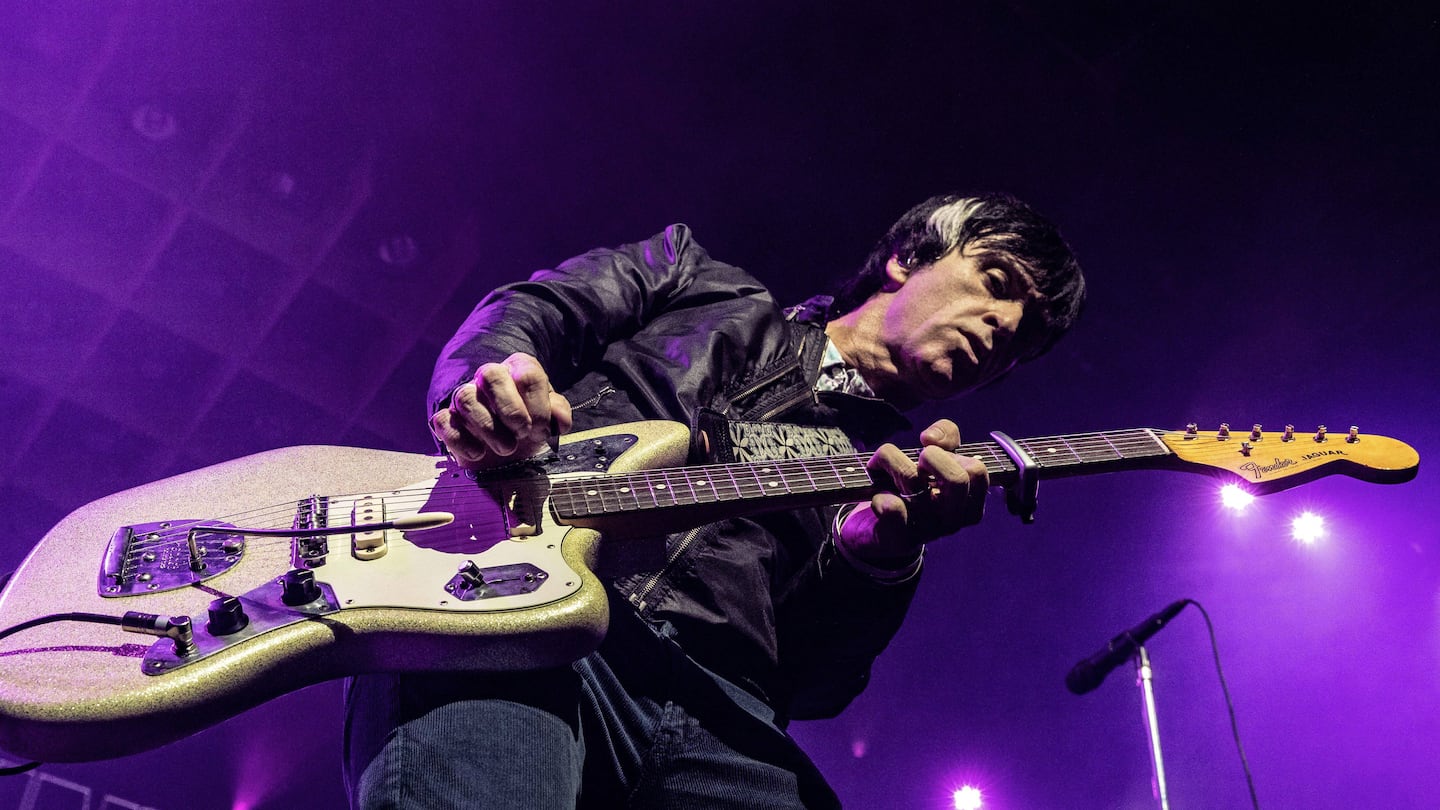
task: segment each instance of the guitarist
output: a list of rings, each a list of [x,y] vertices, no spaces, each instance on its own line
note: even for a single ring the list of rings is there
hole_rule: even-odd
[[[1044,352],[1072,325],[1084,298],[1084,281],[1073,255],[1054,226],[1020,201],[1004,195],[934,197],[903,214],[834,299],[820,297],[786,310],[748,273],[711,258],[679,224],[643,242],[584,254],[495,291],[481,301],[438,358],[429,397],[432,433],[467,468],[493,468],[543,451],[554,433],[660,418],[694,426],[694,462],[717,456],[782,452],[790,432],[766,430],[776,423],[838,429],[858,446],[874,447],[868,470],[890,490],[864,503],[727,520],[669,537],[664,566],[610,581],[611,628],[599,651],[561,670],[491,675],[376,675],[353,679],[347,698],[346,779],[355,808],[835,807],[839,801],[809,759],[783,730],[789,719],[834,716],[865,687],[872,662],[898,629],[918,582],[925,544],[979,521],[988,483],[983,464],[949,453],[961,440],[955,423],[944,419],[923,430],[918,465],[882,439],[908,426],[901,410],[970,392]]]

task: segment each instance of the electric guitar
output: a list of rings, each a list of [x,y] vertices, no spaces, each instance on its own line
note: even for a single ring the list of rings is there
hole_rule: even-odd
[[[301,686],[368,671],[518,670],[567,664],[597,648],[608,626],[607,603],[598,571],[643,570],[647,553],[663,554],[663,535],[725,517],[866,499],[877,490],[858,455],[684,467],[690,431],[675,422],[638,422],[566,436],[557,450],[485,475],[468,473],[435,456],[330,446],[291,447],[241,458],[105,497],[70,514],[40,541],[0,596],[0,750],[44,761],[84,761],[125,755],[164,745]],[[1394,439],[1365,434],[1198,431],[1134,429],[1015,441],[997,432],[994,442],[961,446],[956,452],[983,460],[995,485],[1008,487],[1014,507],[1028,512],[1037,480],[1141,467],[1208,472],[1265,494],[1338,472],[1371,482],[1396,483],[1414,478],[1419,462],[1417,451]]]

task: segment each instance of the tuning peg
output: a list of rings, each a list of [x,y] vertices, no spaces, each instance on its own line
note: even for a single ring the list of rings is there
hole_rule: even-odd
[[[1294,437],[1295,430],[1293,424],[1287,424],[1285,427],[1281,438],[1282,442],[1289,442],[1294,440],[1295,436]]]
[[[1248,441],[1242,441],[1240,447],[1240,451],[1242,455],[1247,457],[1251,455],[1252,447],[1251,443]]]
[[[1217,432],[1217,437],[1221,439],[1228,439],[1230,435],[1230,432],[1228,423],[1221,423]]]
[[[1260,441],[1262,437],[1262,425],[1258,423],[1253,425],[1250,435],[1250,441]]]
[[[1346,441],[1348,443],[1355,443],[1359,441],[1358,436],[1358,426],[1351,425]]]
[[[1317,427],[1317,431],[1314,437],[1314,441],[1318,443],[1326,442],[1327,427],[1323,425]]]
[[[1193,422],[1187,424],[1184,438],[1188,440],[1195,439],[1198,435],[1198,424]]]

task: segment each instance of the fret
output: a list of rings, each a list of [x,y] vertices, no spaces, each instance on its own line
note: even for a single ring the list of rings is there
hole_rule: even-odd
[[[718,490],[722,496],[721,500],[731,501],[740,499],[744,496],[740,482],[735,475],[735,465],[720,465],[719,469],[725,472],[728,482],[728,486],[723,490]]]
[[[602,479],[589,479],[584,484],[583,494],[585,498],[585,514],[603,514],[606,510],[602,491],[605,485]]]
[[[616,499],[618,511],[626,511],[641,508],[641,502],[640,495],[636,488],[633,475],[627,475],[622,478],[620,483],[613,488]]]
[[[691,498],[691,503],[711,503],[719,499],[712,480],[713,469],[709,467],[698,467],[684,471]]]
[[[805,465],[814,491],[828,491],[845,488],[844,480],[835,464],[837,458],[829,456],[806,460]]]
[[[1012,472],[1016,469],[1014,463],[998,444],[989,443],[971,445],[963,445],[954,450],[955,454],[973,457],[982,462],[990,474]]]
[[[1125,454],[1112,440],[1109,434],[1103,432],[1099,434],[1114,453],[1117,458],[1123,458]]]
[[[550,497],[557,515],[583,517],[714,503],[755,501],[779,495],[798,495],[864,491],[875,485],[866,467],[866,455],[843,455],[723,464],[612,474],[555,482]],[[1066,435],[1020,440],[1018,445],[1034,459],[1043,477],[1058,477],[1137,465],[1133,460],[1172,455],[1156,430],[1146,429],[1126,430]],[[960,446],[952,452],[980,459],[997,484],[1007,482],[1018,468],[998,443],[985,442]],[[905,452],[910,459],[918,459],[918,449]]]
[[[668,507],[676,505],[677,501],[676,497],[670,486],[670,479],[666,470],[655,470],[647,476],[647,483],[650,489],[652,499],[656,507]]]
[[[1064,437],[1049,437],[1044,439],[1030,440],[1021,440],[1017,443],[1041,466],[1064,466],[1083,463],[1084,459],[1071,443]]]
[[[1168,455],[1172,452],[1161,440],[1154,430],[1141,428],[1134,431],[1139,433],[1146,437],[1155,450],[1154,455]]]
[[[756,482],[758,494],[765,496],[770,496],[778,494],[783,494],[787,491],[784,478],[779,473],[775,466],[769,463],[762,465],[756,465],[750,468]]]

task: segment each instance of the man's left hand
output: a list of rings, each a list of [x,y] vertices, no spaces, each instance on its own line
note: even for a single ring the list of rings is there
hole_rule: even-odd
[[[868,504],[862,504],[847,517],[836,541],[849,557],[879,568],[902,568],[914,562],[924,544],[949,535],[982,519],[989,473],[979,460],[953,453],[960,443],[960,431],[954,422],[944,418],[929,426],[920,436],[922,448],[917,461],[912,461],[894,444],[881,445],[867,463],[867,470],[888,490],[875,495]]]

